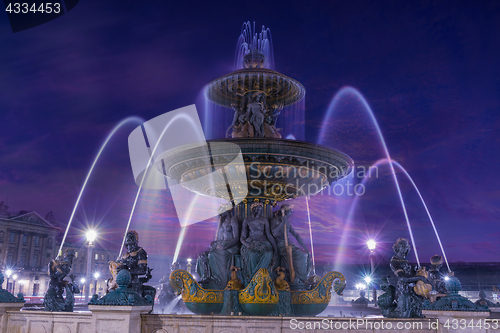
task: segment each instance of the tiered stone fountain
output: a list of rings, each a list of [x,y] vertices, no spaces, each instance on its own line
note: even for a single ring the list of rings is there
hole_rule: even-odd
[[[330,300],[332,283],[336,292],[340,294],[345,286],[345,279],[340,272],[331,272],[320,278],[312,274],[311,255],[291,224],[292,205],[282,204],[280,210],[272,211],[278,203],[301,196],[314,195],[332,183],[348,175],[353,167],[353,160],[344,153],[319,145],[301,141],[282,139],[277,124],[278,117],[283,108],[299,101],[305,97],[305,89],[299,82],[268,68],[266,32],[253,34],[244,45],[242,68],[213,81],[207,86],[206,97],[214,103],[234,110],[234,117],[226,133],[227,138],[208,141],[206,146],[182,146],[165,152],[157,161],[158,169],[167,176],[176,180],[189,190],[201,195],[225,199],[228,206],[222,207],[217,240],[211,244],[210,249],[198,257],[197,270],[203,279],[198,282],[185,270],[176,270],[170,275],[171,285],[180,292],[187,307],[196,314],[227,314],[240,312],[251,315],[316,315],[325,309]],[[239,153],[243,157],[244,165],[236,166],[230,165]],[[303,249],[291,243],[290,236],[294,236]]]

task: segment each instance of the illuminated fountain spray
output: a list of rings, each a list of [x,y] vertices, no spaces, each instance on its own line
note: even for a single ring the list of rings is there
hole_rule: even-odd
[[[235,57],[235,69],[246,68],[244,62],[246,57],[252,53],[253,63],[252,67],[259,66],[265,68],[274,69],[274,58],[271,34],[270,29],[263,26],[261,32],[257,33],[254,21],[253,26],[250,22],[246,22],[243,24],[242,31],[237,42]]]
[[[406,170],[397,162],[392,160],[392,164],[396,165],[406,176],[410,181],[418,194],[421,201],[425,209],[430,221],[434,231],[441,250],[447,266],[449,272],[451,272],[445,252],[440,238],[434,222],[432,217],[424,200],[418,188],[413,180]]]
[[[418,195],[423,205],[428,217],[443,255],[445,262],[449,272],[451,272],[447,257],[438,232],[431,214],[423,197],[420,191],[412,178],[406,170],[401,164],[394,160],[390,161],[385,158],[377,161],[369,167],[369,170],[367,174],[365,174],[361,182],[364,186],[371,177],[372,168],[382,165],[391,163],[404,173],[408,180],[410,181]],[[356,210],[360,196],[356,196],[351,204],[348,215],[348,221],[350,221],[355,210]]]
[[[384,138],[375,116],[368,103],[358,90],[352,87],[344,87],[338,92],[337,92],[329,106],[322,124],[327,124],[343,97],[349,95],[353,96],[363,105],[363,109],[366,111],[375,127],[378,137],[383,147],[384,153],[387,159],[392,162],[391,157]],[[392,163],[388,163],[390,168],[401,204],[407,225],[411,241],[415,255],[418,267],[421,267],[411,226],[404,201],[396,174]],[[344,228],[343,236],[341,239],[341,244],[337,256],[336,263],[342,255],[347,230],[352,218],[352,211],[350,211],[347,219],[346,226],[347,228]],[[323,143],[324,137],[328,127],[323,126],[320,132],[318,139],[319,144]]]
[[[96,164],[100,157],[104,149],[115,133],[124,125],[131,122],[141,123],[145,121],[140,117],[132,116],[134,117],[129,117],[123,120],[115,126],[109,134],[99,150],[92,164],[86,177],[83,185],[78,196],[73,209],[66,229],[58,252],[58,256],[62,256],[62,250],[70,227],[76,211],[84,191]]]
[[[172,266],[177,261],[187,230],[187,226],[182,226],[181,229],[176,246],[172,262]],[[191,213],[193,210],[198,198],[198,196],[191,201],[191,202],[188,208],[188,212],[187,219],[191,218]]]
[[[162,149],[163,139],[169,140],[167,132],[177,121],[185,121],[193,126],[193,130],[189,135],[193,137],[195,141],[202,145],[205,141],[203,133],[199,133],[195,123],[193,121],[186,113],[179,112],[163,126],[161,132],[155,142],[153,149],[149,146],[150,141],[148,139],[146,143],[149,154],[141,179],[138,185],[138,189],[131,210],[118,256],[120,258],[125,242],[127,233],[130,228],[131,223],[139,197],[145,181],[151,171],[150,167],[152,167],[155,163],[155,155],[158,149]],[[154,118],[148,122],[142,125],[143,133],[147,133],[147,129],[151,129],[151,132],[155,132],[153,130],[155,123]],[[164,180],[160,181],[164,183]]]
[[[445,252],[444,248],[432,217],[425,201],[422,195],[417,186],[412,178],[406,170],[401,164],[396,161],[392,160],[392,164],[393,164],[401,170],[410,181],[418,195],[424,207],[435,234],[444,258],[446,264],[449,272],[451,271]],[[376,161],[372,166],[376,166],[384,164],[388,164],[391,162],[386,158]],[[362,184],[365,184],[370,177],[371,171],[371,166],[368,173],[363,177]],[[356,207],[359,197],[356,197],[352,203],[350,211],[354,211]]]
[[[217,80],[217,84],[211,83],[204,87],[204,101],[200,106],[200,110],[203,106],[203,120],[205,136],[209,139],[224,137],[229,137],[227,125],[233,121],[233,117],[226,109],[238,107],[241,102],[240,97],[248,98],[247,91],[239,91],[236,89],[244,85],[252,86],[251,91],[262,91],[276,103],[269,106],[278,109],[283,108],[277,126],[281,131],[282,137],[287,137],[291,135],[298,140],[305,140],[305,101],[304,97],[305,91],[301,84],[275,71],[274,60],[274,54],[270,29],[262,26],[259,33],[254,23],[247,22],[243,24],[241,33],[237,41],[234,64],[234,71]],[[228,88],[234,96],[226,93],[219,96],[213,95],[218,83],[225,85],[220,89]],[[269,96],[285,96],[284,89],[292,88],[286,93],[294,97],[292,101],[286,98],[274,98]],[[247,75],[253,72],[258,75]]]
[[[315,267],[316,269],[315,262],[314,249],[313,244],[312,227],[311,222],[309,205],[308,198],[306,195],[306,205],[308,218],[309,230],[310,236],[311,252],[313,268],[313,272],[315,276],[316,274],[316,272]]]
[[[181,229],[176,246],[172,262],[172,264],[176,262],[178,258],[185,236],[187,229],[187,227],[181,227]]]

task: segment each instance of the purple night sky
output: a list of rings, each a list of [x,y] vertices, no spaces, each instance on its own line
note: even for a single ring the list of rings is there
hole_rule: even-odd
[[[351,155],[357,165],[368,166],[385,156],[372,122],[360,103],[351,94],[345,97],[324,125],[324,119],[333,96],[344,86],[354,87],[364,96],[376,116],[392,157],[404,166],[418,186],[436,223],[449,261],[498,261],[500,230],[500,180],[498,176],[500,156],[500,1],[281,1],[225,2],[109,1],[82,0],[74,9],[52,22],[13,34],[6,15],[0,15],[1,72],[0,117],[0,201],[7,201],[11,211],[34,210],[43,215],[52,210],[63,227],[67,224],[82,184],[99,148],[115,125],[130,115],[147,119],[196,102],[199,113],[203,113],[202,90],[205,84],[233,70],[235,46],[243,22],[248,21],[271,28],[276,70],[301,82],[306,87],[305,108],[305,141],[317,142],[321,127],[328,126],[322,143]],[[397,237],[409,237],[401,205],[387,166],[379,166],[379,177],[366,182],[366,194],[360,197],[351,222],[346,222],[352,196],[319,195],[310,199],[312,227],[317,262],[333,263],[343,243],[342,262],[368,262],[367,239],[372,235],[379,241],[382,256],[391,256],[391,246]],[[102,245],[118,250],[137,189],[132,175],[127,144],[128,134],[140,124],[130,121],[117,132],[99,160],[75,216],[70,234],[75,241],[89,224],[99,226]],[[130,228],[140,231],[140,244],[150,252],[172,257],[180,229],[169,191],[143,191]],[[398,173],[421,262],[428,262],[431,255],[441,252],[424,209],[409,180]],[[187,259],[206,249],[216,233],[214,220],[189,226],[180,256]],[[293,223],[310,244],[304,199],[297,199]]]

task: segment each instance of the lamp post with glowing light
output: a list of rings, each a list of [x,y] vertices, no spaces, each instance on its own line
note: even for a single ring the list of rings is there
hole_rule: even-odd
[[[99,276],[100,278],[100,274],[99,272],[95,272],[94,274],[95,282],[94,289],[94,293],[97,294],[97,283]]]
[[[376,242],[372,239],[371,239],[367,241],[367,246],[370,251],[371,272],[371,277],[370,282],[371,282],[374,276],[374,260],[375,254]],[[373,301],[376,308],[377,306],[377,294],[374,283],[372,283],[372,293]]]
[[[81,277],[83,278],[80,278],[80,285],[82,286],[81,295],[80,297],[84,296],[83,295],[84,290],[82,289],[85,289],[85,285],[84,284],[86,280],[85,277]],[[80,299],[81,301],[81,298]]]
[[[17,273],[16,275],[15,273],[12,277],[13,281],[12,291],[13,295],[15,291],[15,284],[18,277]]]
[[[7,275],[7,279],[6,290],[10,292],[11,292],[10,288],[9,287],[9,281],[11,274],[12,276],[13,271],[11,269],[7,269],[5,272],[6,277]]]
[[[95,230],[90,229],[86,232],[87,246],[88,249],[87,254],[87,264],[86,275],[85,282],[86,280],[85,291],[85,303],[88,303],[89,299],[90,288],[91,274],[92,252],[92,247],[94,246],[94,242],[97,237],[97,234]]]

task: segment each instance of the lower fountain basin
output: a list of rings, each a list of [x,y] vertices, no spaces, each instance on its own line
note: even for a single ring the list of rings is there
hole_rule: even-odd
[[[189,310],[196,314],[202,314],[207,315],[214,314],[218,314],[222,311],[224,297],[223,294],[224,290],[207,290],[202,288],[192,276],[190,273],[184,270],[174,270],[170,276],[170,283],[175,290],[182,295],[182,299]]]
[[[178,293],[182,293],[182,298],[189,310],[196,314],[202,314],[206,315],[215,314],[219,314],[222,310],[224,302],[224,290],[210,290],[202,288],[186,270],[176,270],[170,274],[170,283]],[[293,315],[298,316],[314,316],[324,311],[329,303],[331,298],[332,284],[334,291],[341,296],[346,284],[345,276],[338,272],[328,272],[312,290],[302,291],[290,291],[290,299]],[[238,302],[245,314],[253,316],[267,316],[271,314],[278,304],[279,300],[279,293],[276,289],[275,284],[266,269],[260,269],[254,276],[246,288],[238,292]]]
[[[185,188],[200,195],[216,197],[239,202],[246,198],[269,200],[273,202],[281,201],[305,195],[313,195],[321,191],[331,183],[347,176],[352,170],[354,163],[352,159],[346,154],[324,146],[295,140],[260,138],[239,138],[207,141],[207,144],[194,144],[177,147],[162,154],[157,160],[157,166],[159,171],[182,184]],[[231,191],[227,191],[229,185]]]
[[[221,311],[223,306],[223,303],[205,303],[189,302],[185,302],[186,308],[195,314],[208,315],[220,314]]]
[[[295,316],[315,316],[324,311],[330,302],[332,285],[335,292],[339,295],[341,295],[346,285],[345,277],[341,273],[333,271],[326,274],[312,290],[306,291],[291,291],[291,300],[292,310]]]

